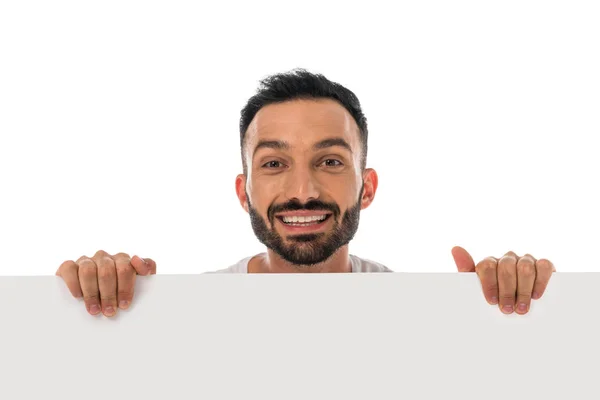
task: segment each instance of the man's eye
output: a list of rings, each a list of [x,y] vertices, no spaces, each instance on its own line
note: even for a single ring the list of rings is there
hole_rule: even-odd
[[[281,166],[282,164],[281,162],[277,161],[269,161],[263,165],[263,167],[270,168],[277,168]]]
[[[344,164],[338,160],[334,159],[328,159],[324,161],[325,166],[332,167],[341,166]]]

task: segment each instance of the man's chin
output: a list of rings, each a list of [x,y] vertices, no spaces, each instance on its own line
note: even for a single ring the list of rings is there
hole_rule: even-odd
[[[296,266],[304,268],[310,268],[315,267],[324,262],[328,260],[327,259],[323,259],[303,258],[284,258],[286,261]]]
[[[323,253],[318,246],[311,245],[310,243],[294,243],[292,247],[288,247],[278,255],[288,262],[298,266],[309,267],[320,264],[328,260],[333,254],[323,254]]]

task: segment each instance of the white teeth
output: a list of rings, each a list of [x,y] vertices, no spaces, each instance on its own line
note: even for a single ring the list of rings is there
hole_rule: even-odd
[[[286,223],[311,223],[311,222],[324,220],[326,217],[325,213],[324,215],[312,216],[284,216],[282,220]]]

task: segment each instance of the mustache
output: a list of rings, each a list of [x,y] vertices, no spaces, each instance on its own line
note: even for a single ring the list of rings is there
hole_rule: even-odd
[[[289,211],[301,211],[299,210],[313,211],[317,210],[322,211],[331,211],[336,220],[337,220],[340,214],[340,210],[339,206],[335,203],[328,203],[317,200],[312,200],[302,205],[298,200],[292,200],[286,203],[277,205],[272,205],[268,208],[267,213],[270,222],[273,223],[276,213],[284,212]]]

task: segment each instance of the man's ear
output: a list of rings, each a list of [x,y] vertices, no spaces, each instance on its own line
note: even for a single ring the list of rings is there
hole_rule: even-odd
[[[361,210],[367,208],[373,201],[377,190],[378,184],[378,176],[375,170],[371,168],[367,168],[363,173],[363,177],[364,185],[363,192],[361,200]]]
[[[239,174],[236,178],[235,185],[236,193],[242,207],[247,212],[249,212],[248,204],[248,200],[246,194],[246,176],[243,174]]]

